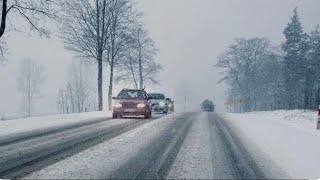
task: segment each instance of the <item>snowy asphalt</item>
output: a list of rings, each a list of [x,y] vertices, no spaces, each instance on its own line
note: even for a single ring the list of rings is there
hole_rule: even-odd
[[[53,179],[66,178],[111,178],[130,179],[153,178],[164,178],[213,179],[230,178],[263,179],[267,178],[249,154],[227,122],[215,113],[193,113],[174,114],[150,120],[132,119],[119,119],[115,120],[109,119],[84,126],[69,129],[40,136],[33,137],[0,146],[0,178],[9,178],[23,177],[30,178],[49,178]]]
[[[34,136],[27,137],[23,139],[15,140],[10,143],[7,142],[0,145],[0,178],[18,178],[30,173],[31,172],[42,168],[59,161],[67,157],[71,156],[102,142],[126,132],[143,124],[148,122],[148,120],[136,119],[128,119],[114,120],[107,118],[102,121],[94,121],[90,124],[87,124],[80,126],[69,127],[59,131],[51,131]]]

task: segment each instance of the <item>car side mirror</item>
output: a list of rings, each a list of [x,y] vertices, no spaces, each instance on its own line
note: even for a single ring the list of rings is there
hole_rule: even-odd
[[[112,99],[116,100],[117,98],[116,97],[112,97]]]

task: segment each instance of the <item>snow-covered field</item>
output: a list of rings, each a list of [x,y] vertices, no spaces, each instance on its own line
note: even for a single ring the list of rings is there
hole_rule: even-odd
[[[26,118],[20,119],[16,119],[5,121],[0,121],[0,130],[1,128],[0,135],[0,140],[4,137],[8,136],[21,134],[26,135],[27,133],[31,133],[35,131],[36,130],[58,128],[64,127],[68,125],[74,125],[85,122],[86,121],[91,121],[95,119],[102,118],[106,118],[111,117],[111,112],[109,111],[106,111],[102,112],[96,112],[80,113],[70,114],[56,115],[36,117]]]
[[[247,147],[251,150],[253,156],[265,170],[267,170],[274,174],[275,178],[312,178],[310,179],[320,178],[320,130],[316,130],[317,112],[313,111],[305,112],[301,110],[293,110],[289,111],[283,110],[278,111],[260,112],[255,112],[240,114],[236,114],[228,113],[223,115],[226,120],[230,122],[234,130],[238,131],[239,136],[245,139],[244,142]],[[274,166],[275,163],[278,166]]]
[[[242,114],[231,113],[227,116],[233,118],[241,119],[245,118],[246,119],[254,119],[258,120],[260,119],[274,121],[279,121],[280,123],[284,123],[288,125],[297,127],[298,128],[302,128],[314,130],[316,128],[317,118],[317,112],[313,111],[308,111],[304,112],[304,110],[278,110],[274,111],[259,111]]]

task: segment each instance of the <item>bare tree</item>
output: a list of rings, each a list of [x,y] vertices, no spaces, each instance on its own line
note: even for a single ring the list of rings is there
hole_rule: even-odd
[[[138,19],[142,14],[135,9],[134,5],[135,5],[132,1],[128,0],[111,0],[110,6],[108,10],[108,17],[110,21],[110,25],[108,29],[110,36],[108,39],[107,43],[105,56],[110,68],[109,82],[108,101],[108,107],[110,111],[112,107],[112,92],[113,88],[114,70],[120,63],[124,59],[127,52],[127,44],[129,36],[130,31],[136,24]]]
[[[136,60],[133,56],[131,51],[133,50],[131,49],[130,49],[127,55],[125,60],[119,65],[118,70],[118,74],[119,75],[115,76],[115,82],[120,82],[129,83],[128,87],[130,87],[132,83],[137,90],[138,88],[138,81],[139,75],[137,69],[138,69],[137,64],[138,64]]]
[[[62,29],[62,34],[61,36],[64,40],[66,49],[72,51],[79,57],[85,59],[89,59],[97,63],[98,79],[98,95],[99,111],[103,110],[103,96],[102,92],[103,74],[103,64],[102,55],[106,45],[109,35],[107,31],[109,24],[109,19],[107,13],[107,9],[110,2],[106,0],[96,0],[92,2],[88,0],[84,0],[80,1],[76,0],[69,0],[62,4],[63,13],[61,17]]]
[[[55,17],[57,12],[53,9],[54,1],[52,0],[12,0],[8,1],[6,0],[2,0],[1,22],[0,31],[0,37],[2,37],[6,29],[9,17],[21,18],[30,26],[30,30],[34,30],[38,32],[40,35],[44,35],[48,36],[49,35],[49,31],[44,27],[46,27],[45,22],[51,18]],[[14,28],[17,26],[14,24],[9,24]]]
[[[160,70],[162,70],[161,65],[156,63],[154,59],[157,53],[157,50],[154,42],[151,38],[148,32],[144,29],[142,25],[139,25],[133,29],[130,35],[130,41],[127,55],[125,60],[120,63],[119,69],[121,74],[116,77],[116,81],[133,82],[136,88],[143,89],[144,85],[149,83],[154,84],[158,84],[157,76]]]
[[[6,0],[2,0],[2,8],[0,16],[1,16],[0,35],[0,61],[5,60],[4,55],[6,49],[4,37],[5,32],[12,31],[10,30],[17,31],[21,31],[21,29],[26,29],[23,27],[29,26],[30,33],[32,31],[38,32],[40,36],[44,36],[49,37],[50,33],[48,29],[48,24],[45,23],[51,19],[56,17],[57,12],[54,7],[56,1],[50,0],[12,0],[8,1]]]
[[[62,89],[60,89],[57,96],[57,109],[60,114],[64,114],[67,113],[68,115],[69,111],[69,105],[68,96],[66,91]]]
[[[0,63],[6,60],[5,58],[6,46],[6,42],[2,37],[0,40]]]
[[[135,24],[138,13],[134,10],[132,1],[128,0],[97,0],[93,1],[85,0],[80,1],[76,0],[70,0],[62,4],[63,9],[63,13],[61,22],[63,27],[62,37],[64,40],[67,49],[72,51],[79,57],[92,60],[98,64],[98,94],[99,110],[103,110],[103,96],[102,92],[103,74],[103,57],[110,66],[109,93],[108,91],[109,110],[111,107],[111,103],[114,68],[121,59],[123,58],[125,49],[125,39],[127,31],[134,22]]]
[[[93,74],[85,63],[81,61],[73,61],[73,62],[70,66],[68,77],[69,79],[69,83],[71,87],[73,96],[74,98],[74,102],[73,102],[76,109],[76,112],[84,112],[87,107],[87,104],[90,96],[95,93],[91,82],[92,82]]]
[[[241,38],[236,39],[234,44],[230,45],[226,52],[219,57],[219,60],[216,66],[226,68],[225,77],[221,80],[226,80],[232,88],[232,96],[238,99],[242,99],[245,101],[244,106],[244,111],[248,111],[255,110],[257,101],[260,96],[266,95],[260,93],[266,91],[261,90],[261,87],[267,83],[259,76],[264,69],[262,69],[270,59],[277,60],[273,57],[271,57],[272,53],[269,40],[265,38],[251,38],[249,39]]]
[[[17,88],[19,92],[21,92],[24,102],[23,100],[23,105],[27,112],[28,116],[29,117],[30,117],[32,113],[32,109],[34,105],[34,102],[36,99],[41,97],[40,94],[41,87],[45,81],[44,68],[43,66],[38,64],[34,61],[30,59],[26,59],[21,62],[20,67],[20,74],[17,79],[17,84],[18,84]]]
[[[91,110],[95,110],[95,98],[96,90],[93,85],[93,80],[94,74],[90,66],[86,63],[82,61],[77,60],[77,61],[74,60],[69,66],[67,81],[65,89],[61,89],[58,94],[57,99],[57,108],[58,112],[63,113],[67,113],[71,112],[74,113],[87,111]]]

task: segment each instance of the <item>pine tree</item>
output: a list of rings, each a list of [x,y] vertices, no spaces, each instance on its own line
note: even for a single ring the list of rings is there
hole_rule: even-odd
[[[309,72],[305,69],[309,66],[306,62],[306,55],[308,48],[308,40],[307,36],[304,32],[298,15],[297,8],[295,8],[291,20],[287,25],[283,32],[286,38],[286,42],[283,44],[283,49],[285,53],[284,62],[284,68],[283,73],[284,71],[285,85],[286,99],[288,103],[288,109],[299,108],[303,108],[303,101],[306,106],[306,99],[308,99],[307,91],[306,93],[309,77]]]
[[[312,108],[317,108],[320,104],[320,27],[318,24],[310,34],[311,43],[311,47],[309,55],[311,69],[312,77],[312,85],[313,95],[312,97],[313,101],[314,99]]]

